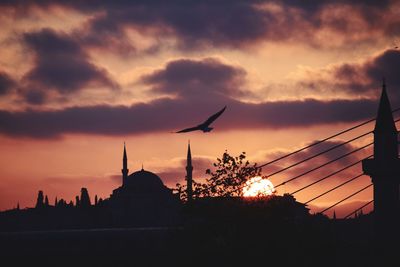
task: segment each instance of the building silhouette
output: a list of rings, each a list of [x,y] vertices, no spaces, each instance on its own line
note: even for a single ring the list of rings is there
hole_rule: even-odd
[[[142,169],[129,174],[127,153],[125,143],[124,145],[122,164],[122,182],[121,186],[113,190],[109,198],[103,199],[95,196],[93,205],[90,199],[88,189],[84,187],[80,189],[80,195],[75,195],[75,202],[56,197],[54,205],[50,205],[47,195],[41,190],[38,191],[36,203],[34,208],[16,209],[0,212],[0,231],[37,230],[93,228],[138,227],[175,226],[180,223],[181,206],[182,204],[178,194],[174,194],[172,189],[165,186],[160,177],[149,171]]]
[[[371,177],[374,187],[373,195],[374,199],[374,210],[375,232],[383,238],[391,237],[398,227],[400,207],[399,204],[400,199],[399,195],[400,173],[400,160],[398,154],[398,132],[393,118],[391,106],[387,95],[385,81],[383,81],[382,90],[374,132],[374,157],[371,159],[366,159],[362,161],[363,168],[363,172]]]
[[[192,159],[190,145],[190,143],[188,143],[187,157],[186,174],[187,192],[187,201],[190,203],[192,201],[193,197],[193,190],[192,186],[193,182],[193,175],[192,177],[193,172]]]
[[[112,223],[117,225],[142,226],[161,226],[177,224],[180,203],[179,196],[174,194],[171,189],[165,186],[160,178],[155,174],[149,171],[142,169],[129,175],[129,171],[127,161],[127,154],[125,144],[124,146],[122,176],[122,185],[114,190],[108,200],[112,218]]]

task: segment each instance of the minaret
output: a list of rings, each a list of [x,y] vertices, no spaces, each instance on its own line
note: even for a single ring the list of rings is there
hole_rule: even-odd
[[[193,168],[192,163],[192,159],[191,155],[190,142],[188,143],[187,160],[186,172],[187,192],[187,201],[191,203],[193,195],[192,182],[193,184],[192,175]]]
[[[385,81],[383,81],[382,91],[378,111],[374,132],[374,159],[366,159],[362,162],[364,174],[371,176],[374,187],[373,198],[374,196],[374,211],[375,227],[376,233],[384,238],[388,237],[394,229],[393,227],[397,227],[399,208],[399,194],[400,172],[400,160],[398,156],[398,141],[397,137],[398,133],[395,125],[389,100],[387,95]]]
[[[387,95],[385,82],[383,79],[382,93],[379,106],[378,111],[374,133],[374,158],[382,161],[386,161],[398,158],[398,146],[397,131],[395,123],[393,118],[391,106]]]
[[[126,180],[128,176],[129,170],[127,166],[127,156],[125,143],[124,141],[124,145],[123,160],[123,167],[121,171],[122,173],[122,182],[124,186],[126,181]]]

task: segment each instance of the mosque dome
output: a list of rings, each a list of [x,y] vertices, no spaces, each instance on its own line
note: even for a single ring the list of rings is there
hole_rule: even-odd
[[[162,181],[159,176],[149,171],[143,169],[133,173],[128,176],[125,182],[124,187],[133,188],[139,189],[145,191],[151,191],[158,190],[166,188],[165,187]]]

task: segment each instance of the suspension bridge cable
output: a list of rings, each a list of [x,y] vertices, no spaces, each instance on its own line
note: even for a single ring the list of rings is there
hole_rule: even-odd
[[[314,171],[330,164],[343,158],[361,150],[373,144],[374,143],[370,143],[368,144],[363,146],[349,152],[341,156],[329,161],[324,163],[325,164],[320,165],[309,170],[293,177],[275,186],[275,188],[277,188],[285,184],[301,177]],[[227,193],[226,195],[229,195],[235,192],[242,190],[245,187],[243,186],[248,186],[253,184],[257,182],[258,181],[252,181],[252,182],[244,184],[233,190]]]
[[[337,133],[328,137],[311,144],[294,151],[290,153],[284,155],[266,163],[259,166],[259,168],[266,166],[281,160],[290,156],[298,153],[312,147],[329,140],[335,137],[339,136],[343,134],[351,131],[367,124],[371,122],[376,120],[376,118],[373,118],[357,125],[344,130]],[[400,111],[400,107],[393,110],[392,109],[392,113],[396,113],[396,112]]]
[[[326,150],[309,157],[296,163],[286,167],[271,174],[267,175],[268,178],[284,171],[305,162],[306,161],[321,155],[334,149],[349,143],[367,135],[374,132],[370,131],[349,140],[345,142],[334,146]],[[360,150],[369,146],[373,144],[373,142],[368,144],[333,160],[317,167],[297,176],[285,181],[280,184],[276,185],[275,188],[279,187],[289,182],[320,168],[321,168],[335,161],[345,157]],[[334,175],[361,162],[363,160],[372,157],[372,155],[369,156],[354,163],[319,180],[292,193],[291,194],[297,193],[302,190],[306,189],[308,187]],[[243,188],[243,186],[231,192],[227,193],[229,194]],[[395,122],[400,121],[400,118],[394,121]],[[394,112],[400,110],[399,108],[393,111]],[[250,185],[256,182],[250,182]],[[261,168],[261,164],[258,168]]]
[[[361,192],[367,189],[373,185],[374,184],[368,184],[370,185],[366,186],[363,188],[348,196],[332,205],[319,212],[319,213],[323,213],[332,208],[343,202],[348,199]]]
[[[334,146],[326,150],[320,152],[314,155],[295,163],[268,175],[266,176],[270,177],[287,170],[288,169],[289,169],[296,166],[309,160],[317,157],[323,154],[333,150],[337,148],[352,142],[363,137],[368,135],[369,134],[373,133],[373,131],[369,131],[369,132],[362,134],[356,137],[344,142]],[[261,167],[267,165],[265,164],[258,166],[258,168],[263,168]],[[400,119],[398,119],[394,121],[395,123],[399,121],[400,121]]]
[[[365,133],[349,140],[345,142],[341,143],[321,152],[320,152],[300,161],[288,166],[281,169],[273,173],[266,175],[269,178],[273,176],[305,162],[309,160],[331,151],[363,137],[367,135],[372,133],[372,131]],[[200,191],[199,194],[200,194],[210,189],[219,185],[221,184],[216,184],[211,186]],[[349,155],[358,151],[357,149],[350,153],[346,154],[345,156]],[[360,150],[372,144],[372,143],[369,144],[359,149]],[[258,168],[262,168],[259,166],[255,167]],[[281,185],[276,186],[277,187]],[[337,158],[340,159],[342,158]]]
[[[363,137],[368,135],[369,134],[373,133],[373,131],[369,131],[369,132],[362,134],[356,137],[344,142],[334,146],[326,150],[320,152],[300,161],[288,166],[273,173],[266,175],[269,177],[273,176],[286,170],[296,166],[309,160],[317,157],[323,154],[331,151],[337,148],[352,142]],[[396,122],[400,121],[400,118],[394,121],[395,122]],[[260,168],[264,165],[261,165],[257,167]]]
[[[375,201],[373,200],[372,200],[368,202],[363,205],[357,209],[350,213],[344,217],[342,218],[345,219],[346,219],[355,213],[359,210],[360,210],[365,207],[372,203],[373,202]]]
[[[266,166],[283,159],[300,152],[338,136],[345,133],[353,130],[369,123],[377,119],[374,118],[342,131],[338,133],[316,142],[297,150],[275,159],[262,165],[256,166],[257,169]],[[311,159],[321,155],[334,149],[349,143],[367,135],[374,132],[370,131],[349,140],[345,142],[334,146],[324,151],[320,152],[301,161],[286,167],[271,174],[267,175],[269,177],[273,176],[284,171],[307,161]],[[340,157],[333,161],[329,162],[300,175],[299,177],[295,177],[275,186],[275,188],[279,187],[287,183],[311,172],[315,170],[323,167],[350,154],[354,153],[368,146],[373,144],[373,142]],[[216,184],[208,187],[199,191],[198,194],[199,195],[219,185],[220,184]],[[400,111],[400,108],[397,108],[391,111],[394,113]],[[400,118],[394,121],[395,122],[400,121]],[[244,187],[240,187],[237,189],[241,189]],[[236,189],[230,193],[237,191]]]
[[[313,168],[307,171],[293,177],[275,186],[275,188],[279,187],[286,184],[287,183],[297,179],[303,176],[312,172],[328,165],[343,158],[361,150],[373,144],[374,143],[370,143],[368,144],[363,146],[356,149],[341,156],[327,162],[323,164]]]
[[[266,176],[270,177],[287,170],[291,168],[301,164],[309,160],[317,157],[328,152],[352,142],[365,136],[372,133],[374,131],[370,131],[370,132],[365,133],[349,140],[334,146],[328,149],[313,155],[300,161],[288,166],[281,169],[275,172],[268,175]]]
[[[363,176],[365,175],[362,173],[338,185],[333,188],[329,189],[331,190],[326,191],[323,193],[305,202],[304,204],[307,204],[327,194],[346,184]]]
[[[363,160],[368,158],[372,156],[373,155],[371,155],[367,157],[357,161],[340,169],[340,170],[335,171],[307,185],[302,187],[303,188],[298,189],[290,194],[292,195],[297,193],[305,189],[322,181],[343,171],[352,167],[363,161]]]

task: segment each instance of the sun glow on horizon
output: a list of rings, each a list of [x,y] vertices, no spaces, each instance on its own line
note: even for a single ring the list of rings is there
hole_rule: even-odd
[[[272,195],[275,191],[275,189],[271,181],[267,179],[265,179],[259,176],[257,176],[252,178],[247,181],[244,188],[243,189],[243,196],[248,197],[263,196],[267,196]]]

